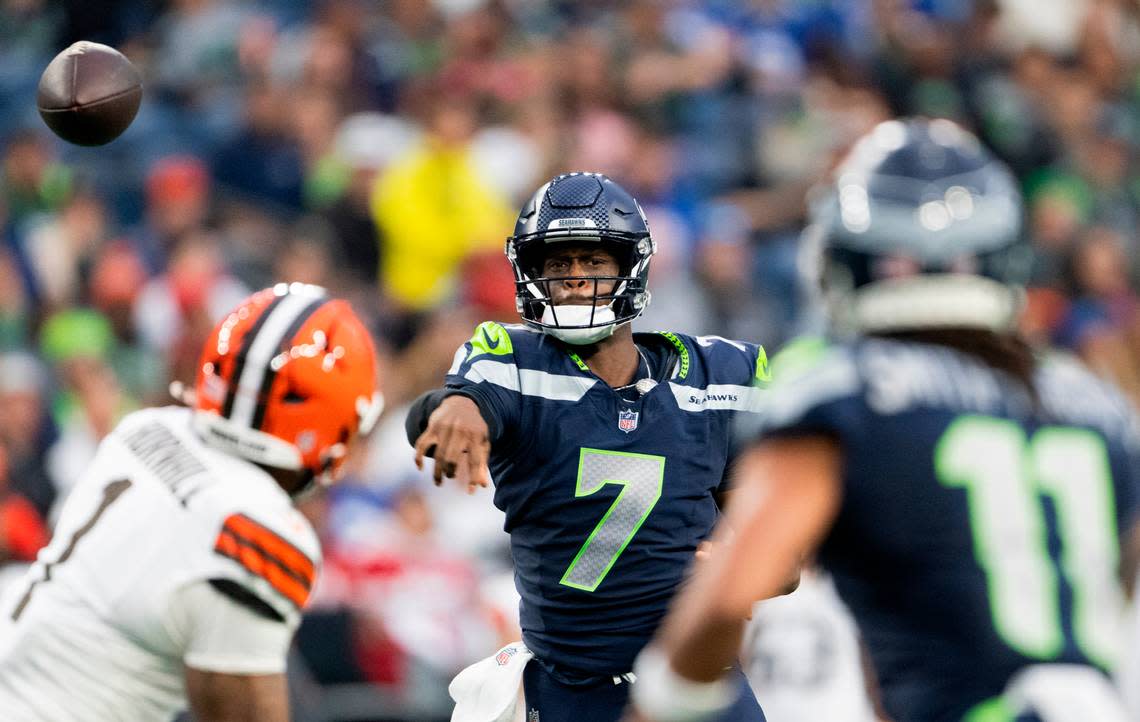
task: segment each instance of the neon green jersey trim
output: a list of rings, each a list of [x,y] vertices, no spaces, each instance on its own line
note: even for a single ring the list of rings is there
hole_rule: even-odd
[[[971,708],[963,718],[961,722],[1012,722],[1015,718],[1012,706],[1004,697],[994,697],[978,704]]]
[[[469,342],[472,347],[468,360],[482,354],[501,356],[513,354],[513,346],[508,331],[501,325],[490,320],[479,324]]]
[[[678,377],[682,380],[686,378],[690,367],[690,359],[689,352],[683,341],[672,332],[658,331],[657,333],[671,342],[678,351],[680,358],[680,367]]]
[[[572,360],[573,360],[580,370],[587,372],[591,371],[588,366],[581,358],[576,352],[570,352],[569,355]]]
[[[760,345],[758,349],[754,377],[754,383],[761,385],[766,385],[771,382],[772,377],[766,350]]]

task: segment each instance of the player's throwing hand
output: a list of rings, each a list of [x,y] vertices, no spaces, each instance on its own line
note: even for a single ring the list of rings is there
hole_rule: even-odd
[[[417,469],[424,469],[424,456],[434,457],[433,479],[437,485],[441,484],[444,477],[455,478],[460,475],[467,480],[469,493],[477,487],[487,487],[490,481],[487,465],[490,448],[489,429],[476,404],[468,397],[456,395],[445,398],[429,418],[427,427],[415,443]]]

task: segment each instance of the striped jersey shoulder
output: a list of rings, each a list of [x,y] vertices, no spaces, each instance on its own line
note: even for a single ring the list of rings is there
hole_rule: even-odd
[[[697,336],[668,332],[657,332],[657,335],[672,345],[677,353],[677,359],[668,383],[679,407],[683,411],[700,413],[711,412],[758,411],[770,379],[767,354],[763,347],[753,343],[729,339],[718,336]]]
[[[492,321],[485,321],[477,325],[470,339],[458,348],[448,373],[452,375],[457,375],[477,361],[488,361],[494,363],[513,363],[517,347],[521,345],[527,348],[533,341],[532,336],[541,335],[520,324],[502,324]]]
[[[213,553],[230,563],[230,569],[249,590],[275,608],[285,607],[285,611],[298,612],[303,609],[313,590],[320,562],[319,544],[309,523],[294,509],[290,515],[269,509],[258,511],[233,511],[222,519],[213,539]]]
[[[522,325],[504,325],[492,322],[485,322],[477,327],[474,336],[458,350],[447,378],[447,385],[455,387],[485,384],[497,390],[517,397],[556,402],[578,402],[597,382],[595,378],[579,373],[567,373],[564,367],[568,357],[565,350],[556,346],[549,337]]]
[[[678,354],[678,362],[671,376],[675,382],[697,385],[713,383],[729,383],[754,386],[766,386],[770,380],[769,363],[767,353],[763,346],[747,341],[735,340],[713,335],[698,336],[662,331],[654,333],[673,345]]]

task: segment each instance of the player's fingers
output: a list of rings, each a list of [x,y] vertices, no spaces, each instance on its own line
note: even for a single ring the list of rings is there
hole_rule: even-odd
[[[487,488],[490,484],[490,480],[485,466],[481,466],[478,471],[472,470],[469,485],[473,488]]]
[[[421,447],[420,443],[417,440],[417,444],[415,448],[415,457],[414,461],[418,470],[423,471],[423,464],[425,453],[425,449]]]
[[[453,442],[455,435],[453,427],[445,426],[439,431],[437,440],[433,473],[433,479],[437,486],[442,483],[444,476],[453,477],[455,472],[456,464],[455,460],[457,455]]]
[[[489,454],[489,443],[483,438],[471,444],[468,455],[468,469],[470,482],[484,488],[490,485],[491,481],[488,468]]]
[[[460,478],[461,471],[466,471],[470,433],[461,428],[457,428],[448,437],[446,441],[447,445],[446,451],[443,455],[443,475],[448,478]],[[441,439],[441,447],[444,442]]]
[[[413,445],[415,457],[415,462],[418,468],[422,468],[422,464],[425,447],[425,437],[427,432],[423,432],[417,438]]]
[[[436,445],[436,434],[432,431],[424,431],[417,439],[415,445],[415,463],[418,470],[423,470],[425,456],[431,456],[431,451]]]

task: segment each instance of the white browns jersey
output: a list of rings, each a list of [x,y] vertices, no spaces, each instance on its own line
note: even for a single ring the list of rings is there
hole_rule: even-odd
[[[10,585],[0,603],[0,718],[7,720],[168,720],[186,706],[183,665],[230,673],[265,673],[284,670],[284,648],[268,669],[215,669],[208,654],[192,657],[178,594],[190,587],[214,586],[219,605],[239,605],[282,625],[291,636],[314,581],[320,550],[315,533],[271,476],[253,464],[205,446],[191,430],[191,410],[171,407],[132,413],[102,442],[95,457],[69,496],[52,539],[22,581]]]

